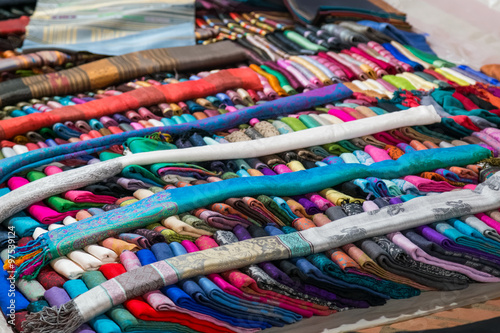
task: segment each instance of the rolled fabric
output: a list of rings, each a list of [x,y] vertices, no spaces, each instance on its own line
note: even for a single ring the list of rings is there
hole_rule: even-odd
[[[157,262],[123,274],[104,283],[58,308],[47,308],[40,312],[28,316],[24,327],[27,333],[33,332],[41,327],[56,333],[75,328],[92,318],[127,300],[163,286],[172,284],[180,280],[203,274],[215,273],[220,270],[233,269],[264,261],[285,259],[294,256],[303,256],[324,251],[373,236],[415,227],[432,222],[500,208],[499,192],[500,174],[496,173],[473,190],[464,190],[439,194],[429,197],[421,197],[399,204],[397,214],[388,206],[378,210],[345,217],[342,222],[344,229],[339,230],[337,223],[329,223],[324,226],[290,234],[248,240],[231,244],[214,249],[191,253]],[[140,277],[146,274],[150,274],[147,285]],[[60,322],[70,314],[72,321]],[[421,210],[424,205],[427,209]]]
[[[50,261],[51,267],[58,273],[64,277],[68,279],[76,279],[80,277],[85,271],[78,265],[66,257],[63,256]]]
[[[110,135],[100,138],[49,148],[43,151],[37,150],[23,154],[23,157],[16,156],[7,161],[4,159],[0,161],[0,166],[3,172],[0,178],[2,182],[6,181],[14,172],[19,172],[23,169],[31,169],[30,164],[51,158],[51,162],[67,158],[63,155],[68,153],[72,157],[100,151],[114,144],[122,144],[127,138],[148,135],[158,131],[168,131],[171,135],[176,134],[180,134],[192,128],[200,128],[204,130],[210,130],[214,131],[227,129],[238,125],[255,117],[263,119],[306,109],[336,100],[350,96],[353,93],[343,85],[337,84],[313,91],[284,98],[261,105],[256,105],[237,112],[233,112],[222,115],[220,121],[212,117],[194,123],[173,125],[160,128],[145,129],[138,131],[131,131],[118,134]]]
[[[133,204],[101,214],[92,217],[78,222],[78,228],[69,227],[61,228],[51,231],[25,247],[19,247],[14,255],[18,263],[27,262],[26,266],[41,262],[46,258],[54,258],[90,244],[86,243],[89,238],[92,244],[114,235],[119,231],[132,230],[139,227],[153,223],[163,218],[188,211],[198,206],[224,200],[229,196],[236,195],[298,195],[300,190],[309,193],[324,189],[326,185],[334,186],[341,182],[361,177],[374,176],[382,179],[413,174],[427,170],[448,167],[448,163],[463,165],[470,164],[490,156],[490,151],[475,144],[461,147],[426,150],[404,155],[396,161],[384,161],[367,166],[359,164],[347,164],[333,165],[270,177],[260,177],[252,178],[251,184],[245,177],[230,179],[224,182],[218,182],[188,187],[183,187],[157,193],[150,197]],[[38,250],[42,251],[40,257],[26,260],[25,255]],[[308,187],[303,186],[293,187],[305,179],[301,177],[308,177]],[[202,200],[193,205],[193,191]],[[32,268],[23,270],[23,274],[29,275],[33,272]],[[429,159],[425,166],[420,162],[424,158]],[[67,237],[69,232],[73,233],[71,237]],[[70,241],[72,237],[79,242]],[[313,129],[317,131],[325,126]],[[229,144],[216,146],[223,147]]]
[[[169,159],[181,162],[212,160],[215,152],[220,159],[230,159],[256,157],[282,151],[307,147],[325,143],[339,141],[399,127],[403,125],[412,125],[433,123],[441,119],[431,107],[420,106],[408,110],[382,115],[372,119],[368,118],[360,119],[354,122],[330,125],[263,139],[222,145],[213,145],[155,152],[128,155],[103,162],[89,165],[69,171],[48,176],[23,186],[22,191],[31,199],[20,197],[18,192],[13,191],[4,195],[0,208],[0,221],[30,204],[36,199],[40,200],[54,194],[80,187],[90,181],[90,176],[93,184],[99,178],[106,179],[124,169],[125,166],[142,164],[147,165],[165,161]],[[79,175],[78,182],[64,182],[61,180],[74,173]],[[35,195],[35,189],[43,186],[44,192],[40,193],[41,197]],[[368,122],[372,126],[365,126]],[[262,147],[267,147],[264,151]]]
[[[84,251],[80,250],[76,250],[69,253],[67,255],[68,258],[76,263],[82,268],[86,271],[93,270],[97,270],[100,266],[105,264],[95,257]]]
[[[119,239],[113,237],[109,237],[100,242],[100,245],[107,248],[112,250],[118,255],[120,255],[123,251],[128,250],[132,251],[134,250],[138,250],[138,247],[134,244],[129,243]]]

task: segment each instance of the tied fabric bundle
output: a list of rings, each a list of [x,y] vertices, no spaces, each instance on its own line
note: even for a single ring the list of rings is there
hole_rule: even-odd
[[[75,121],[82,119],[91,119],[139,108],[140,107],[200,98],[230,89],[241,88],[258,90],[262,88],[259,79],[253,71],[246,68],[224,70],[195,81],[190,81],[174,84],[146,87],[100,100],[96,100],[81,104],[67,106],[59,108],[50,112],[32,114],[20,117],[0,121],[0,139],[6,139],[30,131],[38,130],[43,127],[49,127],[58,122]],[[15,91],[20,95],[23,90],[19,87],[3,87],[3,85],[18,81],[12,80],[0,83],[0,91]],[[51,94],[45,88],[41,94],[26,94],[17,100],[24,100],[34,97],[41,97]],[[67,82],[62,78],[45,78],[47,84],[51,82]],[[3,99],[0,93],[0,104],[11,102],[11,99]],[[63,91],[53,91],[63,94],[71,93],[71,88]],[[121,81],[127,78],[116,78],[116,80]],[[102,86],[108,86],[107,82]],[[30,77],[35,78],[43,75]],[[155,68],[152,72],[159,70]],[[96,62],[107,60],[103,59]],[[89,87],[89,89],[98,87]]]
[[[35,277],[40,269],[51,260],[73,251],[123,232],[149,225],[167,217],[188,211],[233,197],[264,195],[288,196],[319,191],[327,187],[357,178],[375,177],[384,178],[400,177],[406,174],[413,174],[427,170],[448,167],[452,165],[465,165],[474,163],[490,156],[490,151],[477,145],[418,151],[412,154],[406,154],[396,161],[390,160],[384,161],[367,166],[358,164],[342,164],[328,166],[274,176],[253,178],[251,180],[244,178],[236,178],[221,182],[210,183],[196,186],[188,186],[160,192],[133,204],[85,219],[66,227],[59,228],[44,234],[24,247],[19,247],[14,255],[16,268],[14,276],[31,278]],[[423,160],[428,161],[425,165],[420,162]]]
[[[192,277],[240,268],[257,263],[284,259],[318,253],[359,240],[404,229],[412,228],[433,222],[500,208],[500,173],[496,173],[474,190],[463,190],[434,195],[429,197],[420,197],[400,204],[396,214],[391,206],[343,218],[341,231],[336,223],[330,223],[323,226],[289,234],[251,239],[202,251],[190,253],[144,266],[123,274],[105,282],[58,308],[46,308],[41,312],[29,315],[23,326],[25,332],[55,333],[66,332],[79,326],[83,323],[121,303],[146,293]],[[302,179],[305,185],[310,185],[311,178]],[[144,281],[144,276],[148,276],[148,282]],[[419,209],[425,205],[426,210]]]

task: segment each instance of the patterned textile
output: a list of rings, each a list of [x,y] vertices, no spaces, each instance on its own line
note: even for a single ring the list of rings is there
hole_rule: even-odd
[[[42,323],[46,327],[59,325],[57,318],[62,313],[71,314],[79,319],[64,324],[75,328],[99,314],[109,310],[112,306],[161,287],[191,277],[229,270],[264,261],[283,259],[317,253],[375,235],[418,226],[431,222],[499,208],[500,174],[497,173],[473,190],[463,190],[440,194],[429,197],[421,197],[399,204],[397,212],[388,207],[344,218],[342,231],[334,223],[300,232],[265,238],[252,239],[216,248],[189,254],[154,263],[121,275],[104,283],[64,305],[62,310],[46,309],[40,313],[29,315],[25,329],[30,333]],[[56,324],[40,320],[41,316],[50,314]],[[420,209],[424,204],[427,208],[424,212]]]
[[[139,51],[153,48],[164,47],[166,40],[170,47],[194,45],[194,0],[170,0],[154,1],[121,0],[118,4],[94,0],[88,1],[74,0],[66,1],[62,4],[55,0],[40,0],[33,15],[27,28],[27,35],[23,47],[24,51],[35,48],[51,49],[55,48],[76,51],[86,51],[98,54],[117,55],[127,53],[130,49],[130,45],[134,45],[134,49]]]
[[[204,203],[208,204],[226,199],[229,196],[275,195],[284,196],[313,192],[323,189],[326,184],[333,186],[353,178],[372,176],[386,178],[418,173],[424,170],[441,168],[450,165],[466,165],[490,156],[489,150],[475,145],[463,147],[446,148],[438,151],[425,150],[405,155],[396,161],[391,160],[375,163],[370,166],[355,164],[341,164],[280,175],[263,179],[257,176],[251,184],[244,177],[192,187],[183,187],[161,192],[133,204],[92,217],[71,225],[71,228],[59,228],[43,235],[27,247],[17,249],[17,259],[30,252],[41,251],[39,256],[26,262],[23,268],[30,262],[30,267],[16,272],[17,276],[37,275],[37,267],[45,265],[49,258],[53,259],[77,249],[123,232],[153,223],[163,218],[193,209]],[[422,160],[428,161],[423,166]],[[193,195],[200,199],[193,200]]]
[[[68,106],[46,113],[36,113],[10,120],[0,120],[0,138],[9,138],[27,131],[34,130],[60,122],[95,118],[145,106],[202,97],[232,88],[243,87],[250,89],[259,89],[260,85],[254,73],[247,68],[226,70],[196,81],[190,81],[173,85],[165,85],[142,88],[121,95],[108,97],[103,100],[97,100],[82,104]],[[94,89],[144,74],[154,70],[145,66],[158,67],[156,71],[161,69],[164,64],[156,63],[157,59],[171,60],[183,53],[182,61],[189,57],[180,50],[176,51],[159,49],[144,52],[156,52],[160,54],[151,54],[152,60],[146,61],[148,55],[134,54],[122,56],[126,59],[107,58],[54,74],[35,76],[23,79],[16,79],[0,83],[0,89],[5,92],[5,96],[0,93],[0,105],[26,99],[58,94],[66,94],[83,89]],[[234,54],[227,62],[242,60],[239,50],[233,48]],[[104,75],[99,71],[102,67],[106,68],[111,72]],[[167,65],[183,67],[183,63]],[[200,55],[195,51],[194,58]],[[138,67],[134,72],[131,68]]]

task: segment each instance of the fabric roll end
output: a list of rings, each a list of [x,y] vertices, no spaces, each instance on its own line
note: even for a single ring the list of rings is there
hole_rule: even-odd
[[[46,307],[41,311],[27,315],[26,319],[22,324],[23,332],[28,333],[69,333],[74,331],[84,323],[84,318],[73,301],[71,301],[59,307]]]

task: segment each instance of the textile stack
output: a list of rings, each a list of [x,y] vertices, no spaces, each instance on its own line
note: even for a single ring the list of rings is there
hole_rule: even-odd
[[[325,323],[355,309],[383,309],[388,304],[443,291],[452,298],[477,285],[500,281],[500,65],[486,64],[479,70],[438,57],[422,35],[412,31],[405,14],[380,0],[355,1],[204,1],[122,0],[110,2],[39,0],[27,28],[23,49],[4,50],[0,59],[0,254],[2,261],[0,305],[9,327],[16,332],[98,332],[253,332],[270,329],[276,332],[293,332],[293,324],[318,315]]]

